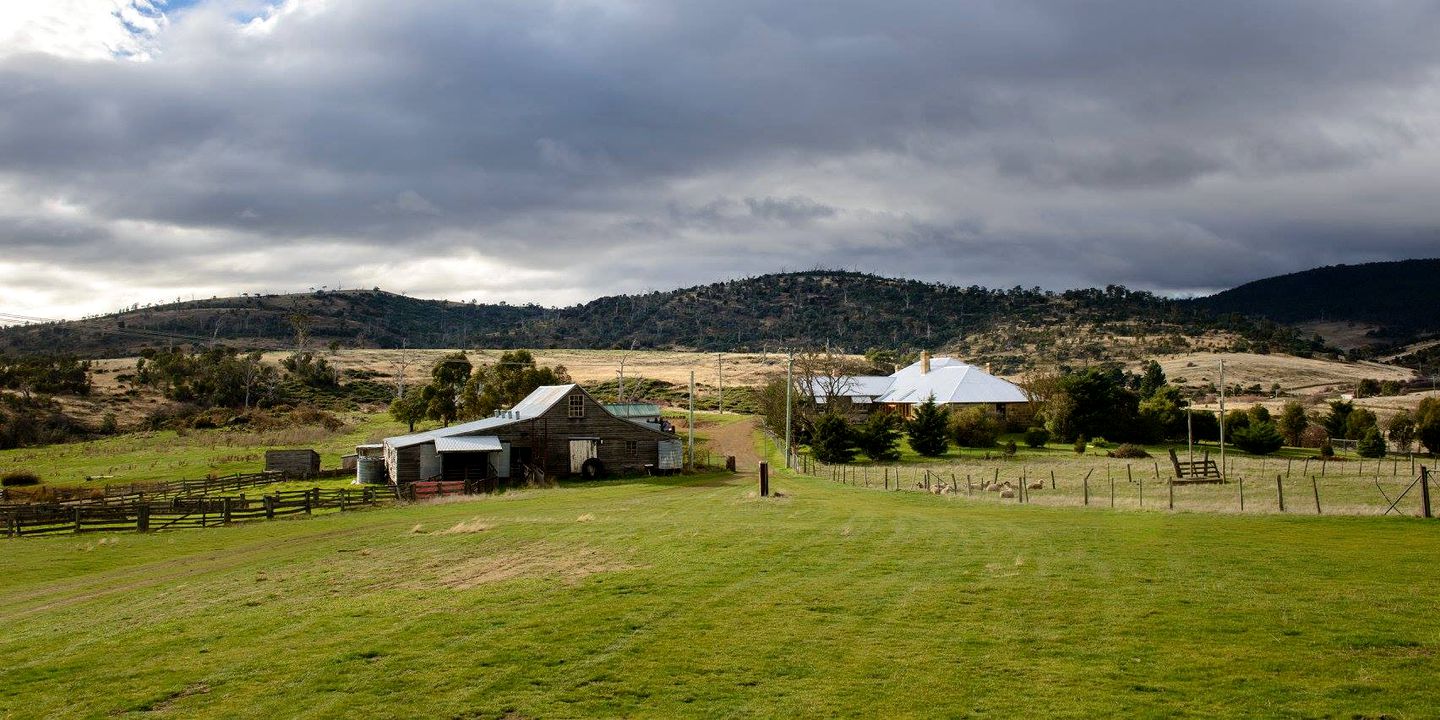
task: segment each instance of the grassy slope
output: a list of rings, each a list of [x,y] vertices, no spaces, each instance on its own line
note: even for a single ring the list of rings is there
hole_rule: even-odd
[[[270,431],[253,431],[246,429],[188,431],[184,436],[172,431],[130,433],[93,441],[0,451],[0,474],[17,470],[33,471],[48,483],[66,485],[83,484],[87,477],[95,477],[94,483],[121,483],[205,478],[210,473],[225,475],[238,472],[255,472],[264,468],[264,451],[279,448],[314,448],[321,454],[322,468],[339,468],[341,455],[353,453],[355,445],[406,432],[406,427],[383,414],[352,413],[346,416],[346,428],[333,433],[312,427]]]
[[[784,499],[755,500],[746,479],[707,475],[679,480],[616,483],[192,532],[11,541],[0,596],[0,715],[26,718],[160,709],[184,717],[430,716],[434,717],[911,715],[1189,716],[1433,716],[1440,711],[1440,692],[1422,679],[1437,670],[1440,621],[1425,586],[1440,542],[1432,526],[1417,520],[1148,514],[981,504],[917,494],[867,492],[812,479],[780,478]],[[430,534],[478,519],[488,531]]]

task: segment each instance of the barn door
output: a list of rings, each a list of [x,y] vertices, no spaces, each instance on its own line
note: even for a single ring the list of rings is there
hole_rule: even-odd
[[[570,458],[570,473],[575,474],[580,473],[583,463],[587,460],[598,456],[599,439],[588,438],[590,439],[573,439],[569,440]]]

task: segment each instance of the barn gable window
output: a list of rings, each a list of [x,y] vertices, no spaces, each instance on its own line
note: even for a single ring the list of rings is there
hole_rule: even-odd
[[[626,450],[630,452],[636,451],[639,443],[635,440],[626,440]]]
[[[575,394],[569,397],[568,414],[568,418],[584,418],[584,400],[583,395]]]

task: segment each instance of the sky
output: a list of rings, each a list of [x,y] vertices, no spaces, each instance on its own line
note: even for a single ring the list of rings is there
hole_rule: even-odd
[[[1262,277],[1323,265],[1440,256],[1440,0],[1030,0],[874,1],[634,0],[187,0],[0,0],[0,314],[69,318],[194,296],[378,287],[419,297],[555,305],[787,270],[844,269],[955,284],[1059,289],[1120,284],[1175,295],[1202,294]]]

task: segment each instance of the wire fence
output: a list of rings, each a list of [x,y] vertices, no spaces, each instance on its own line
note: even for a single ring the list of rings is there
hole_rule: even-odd
[[[1224,460],[1223,481],[1193,482],[1177,478],[1169,458],[1124,459],[1047,450],[1032,453],[893,464],[870,463],[826,464],[803,453],[791,453],[790,464],[795,471],[849,486],[882,491],[925,492],[983,502],[1146,510],[1235,513],[1301,513],[1306,514],[1431,516],[1429,494],[1430,468],[1413,455],[1376,459],[1271,458],[1229,455]],[[784,457],[784,442],[765,431],[766,443],[774,456]]]

